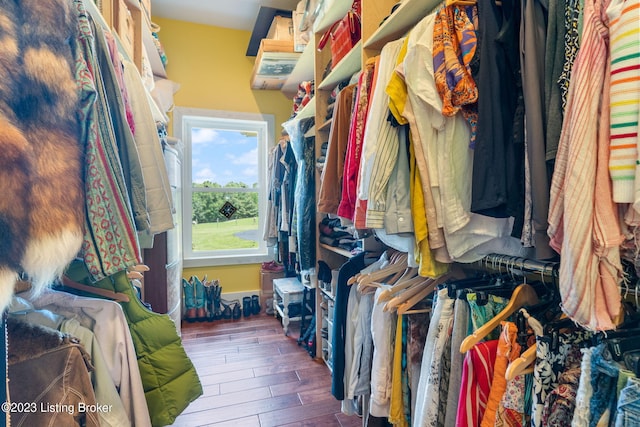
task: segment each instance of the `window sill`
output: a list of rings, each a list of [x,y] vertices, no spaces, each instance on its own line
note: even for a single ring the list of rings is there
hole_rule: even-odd
[[[200,267],[219,266],[234,265],[257,264],[264,262],[273,261],[273,255],[242,255],[244,256],[235,255],[233,256],[221,256],[213,258],[209,257],[194,258],[184,259],[183,267],[186,268]]]

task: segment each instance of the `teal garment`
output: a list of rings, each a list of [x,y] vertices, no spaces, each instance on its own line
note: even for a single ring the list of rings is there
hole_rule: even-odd
[[[407,367],[407,358],[408,326],[408,320],[405,314],[402,318],[402,333],[401,337],[402,341],[402,361],[401,359],[402,376],[401,380],[402,386],[402,392],[404,413],[406,421],[409,426],[412,424],[411,415],[411,392],[409,382],[409,377]]]
[[[509,301],[508,299],[493,295],[487,295],[486,305],[483,300],[480,304],[476,293],[468,293],[466,297],[470,310],[470,327],[469,334],[471,334],[493,318],[505,308]],[[500,334],[500,328],[497,328],[484,338],[486,341],[498,339]]]
[[[155,313],[147,309],[139,300],[124,270],[97,282],[91,283],[87,269],[79,260],[70,265],[65,274],[73,281],[128,295],[130,301],[120,303],[128,322],[137,357],[140,372],[151,420],[153,426],[163,426],[172,424],[180,413],[193,401],[203,394],[202,386],[194,366],[184,349],[173,322],[169,316]]]

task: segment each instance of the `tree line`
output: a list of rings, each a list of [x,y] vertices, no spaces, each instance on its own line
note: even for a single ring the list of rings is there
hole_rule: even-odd
[[[256,217],[258,216],[258,192],[201,192],[194,189],[199,188],[250,188],[247,184],[240,182],[229,182],[223,186],[209,181],[201,183],[193,183],[194,190],[192,194],[193,206],[193,216],[192,221],[199,223],[206,223],[227,221],[229,219],[223,215],[220,210],[228,200],[237,210],[230,219],[238,219]],[[253,184],[252,188],[257,188],[257,184]]]

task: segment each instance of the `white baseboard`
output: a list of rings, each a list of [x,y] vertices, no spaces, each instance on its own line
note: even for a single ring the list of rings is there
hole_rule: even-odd
[[[221,298],[227,301],[232,301],[237,300],[241,303],[242,303],[243,297],[251,297],[254,295],[259,295],[262,293],[259,291],[249,291],[247,292],[234,292],[224,293],[224,291],[221,295]]]

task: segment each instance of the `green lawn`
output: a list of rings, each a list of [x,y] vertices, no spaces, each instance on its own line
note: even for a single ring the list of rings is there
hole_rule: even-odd
[[[258,218],[246,218],[237,220],[233,219],[228,221],[216,223],[205,223],[193,225],[192,231],[193,251],[213,250],[236,249],[253,248],[258,247],[258,242],[251,239],[253,235],[256,239],[262,236],[257,236],[258,222]],[[239,232],[241,237],[237,236]]]

